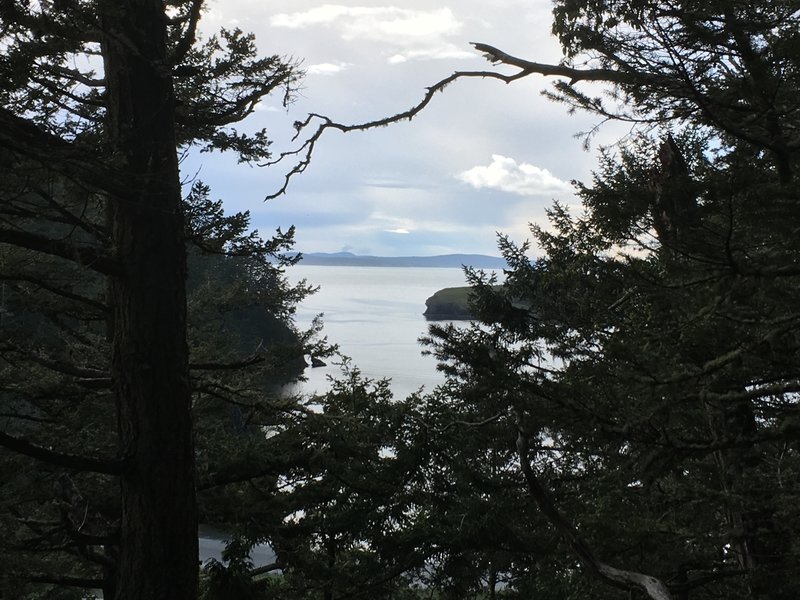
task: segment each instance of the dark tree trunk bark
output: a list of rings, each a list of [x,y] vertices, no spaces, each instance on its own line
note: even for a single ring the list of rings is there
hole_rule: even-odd
[[[336,543],[335,534],[329,534],[326,540],[326,544],[328,575],[328,581],[326,582],[323,594],[323,600],[334,600],[333,585],[333,579],[336,563]]]
[[[166,46],[166,22],[162,0],[107,0],[101,3],[104,65],[107,84],[107,139],[116,167],[130,183],[133,202],[110,197],[108,214],[116,257],[122,265],[122,274],[112,279],[110,294],[113,306],[113,348],[112,369],[117,406],[121,450],[130,462],[121,479],[122,517],[117,600],[194,600],[197,595],[198,561],[191,408],[186,339],[186,309],[185,290],[186,260],[174,117],[174,94]]]
[[[771,496],[758,483],[754,476],[762,459],[751,444],[743,447],[720,450],[716,454],[722,481],[722,491],[727,498],[727,518],[731,533],[731,547],[737,558],[740,569],[747,574],[750,597],[754,600],[785,600],[796,598],[795,593],[783,591],[779,574],[790,568],[784,564],[790,542],[775,521],[775,509]],[[748,401],[739,401],[722,407],[718,436],[723,438],[748,440],[755,437],[758,430],[756,414]]]

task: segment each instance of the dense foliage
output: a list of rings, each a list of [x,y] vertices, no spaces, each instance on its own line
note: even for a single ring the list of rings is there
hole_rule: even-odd
[[[204,481],[241,464],[246,450],[241,437],[253,409],[274,403],[279,386],[303,373],[305,352],[322,352],[311,338],[315,331],[297,332],[292,323],[293,308],[309,288],[289,286],[272,258],[277,248],[289,245],[290,238],[281,237],[267,243],[250,231],[247,214],[222,215],[220,203],[209,201],[207,187],[197,184],[186,199],[190,238],[189,255],[189,342],[191,349],[198,476]],[[2,254],[4,277],[2,315],[3,327],[2,402],[3,432],[74,454],[114,453],[114,417],[107,373],[99,368],[108,357],[106,293],[100,277],[76,267],[32,256],[30,252],[9,249]],[[55,468],[43,468],[29,457],[6,455],[3,461],[4,476],[0,488],[4,529],[15,534],[2,540],[5,586],[33,578],[58,580],[67,572],[90,581],[99,573],[94,565],[104,561],[93,553],[113,552],[119,508],[116,490],[101,478]],[[42,196],[32,193],[20,200],[34,215],[43,213]],[[49,235],[64,235],[73,227],[50,223]],[[60,189],[61,206],[71,207]],[[213,510],[203,518],[220,520]],[[84,224],[92,223],[84,206]]]
[[[229,480],[247,448],[237,442],[255,405],[269,402],[275,385],[300,373],[303,354],[312,350],[311,332],[297,332],[292,321],[295,304],[310,291],[307,285],[289,286],[283,271],[296,260],[283,255],[292,246],[292,228],[265,240],[250,230],[248,214],[225,215],[203,183],[182,191],[177,154],[190,148],[236,152],[245,162],[269,158],[269,142],[264,131],[241,133],[234,128],[266,94],[281,91],[288,102],[301,74],[294,62],[275,56],[259,59],[253,37],[235,29],[199,42],[196,34],[203,2],[111,2],[100,0],[63,3],[4,2],[0,4],[0,259],[3,333],[0,368],[0,469],[0,518],[3,530],[0,593],[5,596],[70,594],[69,589],[101,588],[107,598],[197,597],[197,520],[196,489],[221,485],[221,472]]]
[[[796,2],[645,2],[556,2],[554,30],[566,48],[567,66],[613,85],[610,103],[579,91],[581,76],[555,85],[557,98],[601,114],[652,125],[603,153],[592,183],[577,186],[584,212],[575,215],[557,203],[550,212],[550,226],[532,228],[536,260],[527,256],[532,247],[502,239],[501,248],[509,264],[501,294],[477,273],[474,306],[482,322],[468,329],[433,328],[433,343],[449,374],[454,397],[466,402],[474,422],[494,416],[506,425],[502,443],[514,447],[530,495],[568,546],[560,564],[568,588],[593,597],[617,597],[603,583],[640,590],[654,598],[795,598],[799,590],[797,533],[800,529],[797,434],[799,370],[797,236],[800,155],[798,109],[798,6]],[[575,560],[591,578],[573,582]],[[642,575],[656,576],[662,585],[645,586]]]
[[[195,44],[201,2],[170,3],[165,27],[160,2],[120,3],[121,11],[142,27],[129,29],[112,2],[75,2],[62,12],[14,3],[0,3],[3,44],[0,122],[2,323],[0,442],[8,449],[0,463],[3,593],[22,597],[101,585],[109,597],[138,598],[173,589],[174,597],[239,598],[514,598],[793,599],[800,595],[798,397],[800,390],[798,227],[800,6],[797,2],[556,0],[553,29],[566,53],[560,65],[541,65],[477,44],[492,60],[521,70],[506,81],[538,73],[559,78],[550,96],[571,106],[638,125],[618,146],[603,150],[592,182],[576,184],[582,213],[554,204],[548,224],[532,227],[532,243],[500,239],[507,266],[505,285],[473,272],[472,326],[432,326],[428,343],[449,379],[430,394],[393,399],[386,382],[366,380],[350,365],[326,396],[304,399],[272,397],[271,378],[285,376],[312,339],[290,327],[294,304],[309,290],[289,287],[282,273],[292,230],[265,241],[248,231],[247,214],[226,216],[202,183],[178,198],[176,150],[190,146],[237,151],[244,161],[267,156],[265,133],[243,135],[231,129],[265,93],[279,89],[290,95],[297,78],[294,66],[279,58],[257,59],[252,38],[235,30]],[[194,536],[197,518],[229,527],[236,535],[222,561],[207,564],[198,589]],[[269,543],[277,556],[273,565],[254,566],[247,555],[255,543]],[[146,80],[171,99],[168,110],[144,89],[129,85]],[[142,117],[155,103],[169,136]],[[98,51],[104,59],[101,77],[88,68]]]

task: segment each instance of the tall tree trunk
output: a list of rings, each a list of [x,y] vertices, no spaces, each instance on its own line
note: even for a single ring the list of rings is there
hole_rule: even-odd
[[[489,600],[496,600],[497,582],[497,570],[493,563],[490,567],[488,584],[489,588]]]
[[[749,597],[755,600],[787,600],[795,597],[791,592],[787,594],[776,580],[774,573],[782,571],[788,567],[781,564],[788,553],[788,542],[775,521],[773,501],[754,478],[762,458],[752,445],[718,451],[715,456],[722,479],[722,490],[727,498],[727,518],[731,533],[731,548],[735,552],[740,569],[748,574]],[[718,436],[723,438],[744,440],[753,439],[757,433],[756,415],[748,401],[741,401],[722,406]]]
[[[110,290],[113,307],[113,372],[121,449],[130,464],[121,480],[122,516],[118,600],[193,600],[197,597],[198,557],[190,392],[186,338],[186,308],[185,289],[186,261],[180,185],[175,137],[174,94],[166,46],[166,19],[162,0],[102,0],[101,7],[104,64],[107,87],[107,136],[117,167],[130,182],[136,201],[109,200],[109,219],[116,256],[123,266],[121,275],[113,279]]]
[[[328,534],[326,541],[327,562],[328,572],[323,594],[323,600],[334,600],[333,581],[336,564],[336,543],[335,534]]]

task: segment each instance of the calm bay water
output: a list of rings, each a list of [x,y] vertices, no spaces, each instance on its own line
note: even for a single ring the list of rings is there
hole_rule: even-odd
[[[392,380],[391,387],[396,397],[404,397],[422,386],[428,391],[444,379],[437,371],[434,357],[421,355],[422,348],[417,339],[427,333],[427,322],[423,315],[426,299],[442,288],[466,285],[463,270],[447,268],[404,268],[317,266],[299,265],[288,270],[291,281],[305,279],[311,284],[320,286],[320,290],[302,303],[298,310],[297,320],[301,327],[310,323],[314,316],[323,312],[324,332],[330,342],[338,344],[341,353],[349,357],[366,377],[377,379],[386,377]],[[299,389],[306,393],[323,392],[328,388],[327,375],[338,375],[340,370],[330,358],[326,367],[306,369],[307,382],[301,384]]]
[[[434,357],[420,355],[424,347],[417,342],[419,337],[426,334],[428,322],[423,315],[426,299],[442,288],[466,285],[463,270],[451,268],[433,268],[310,266],[298,265],[286,271],[292,283],[303,279],[320,288],[318,292],[304,301],[297,309],[297,322],[301,328],[308,326],[316,315],[323,313],[324,333],[330,342],[338,344],[341,353],[349,357],[365,376],[373,379],[390,378],[394,396],[402,398],[424,386],[427,391],[443,381],[443,376],[437,372]],[[322,393],[329,388],[328,375],[337,376],[341,371],[332,357],[325,367],[305,369],[308,381],[295,385],[291,391],[309,394]],[[202,525],[200,532],[200,559],[219,558],[229,533]],[[274,554],[266,544],[255,547],[252,557],[257,567],[274,561]]]

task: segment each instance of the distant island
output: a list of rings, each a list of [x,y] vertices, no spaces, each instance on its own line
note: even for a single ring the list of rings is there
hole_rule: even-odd
[[[433,321],[444,320],[472,320],[476,317],[471,313],[470,302],[472,288],[468,286],[441,289],[425,300],[426,309],[423,314],[427,320]],[[530,309],[531,303],[523,300],[515,300],[510,303],[514,308],[526,311]],[[501,284],[493,286],[494,292],[500,292],[502,288]]]
[[[501,269],[507,266],[505,260],[499,257],[475,254],[454,254],[431,256],[386,257],[363,255],[358,255],[348,252],[339,252],[335,253],[303,253],[300,265],[323,266],[352,266],[375,267],[420,267],[443,268],[460,268],[464,266],[480,269]]]
[[[444,288],[438,291],[426,300],[426,309],[423,314],[427,320],[470,320],[474,318],[469,308],[469,299],[471,288],[467,286],[463,287]]]

